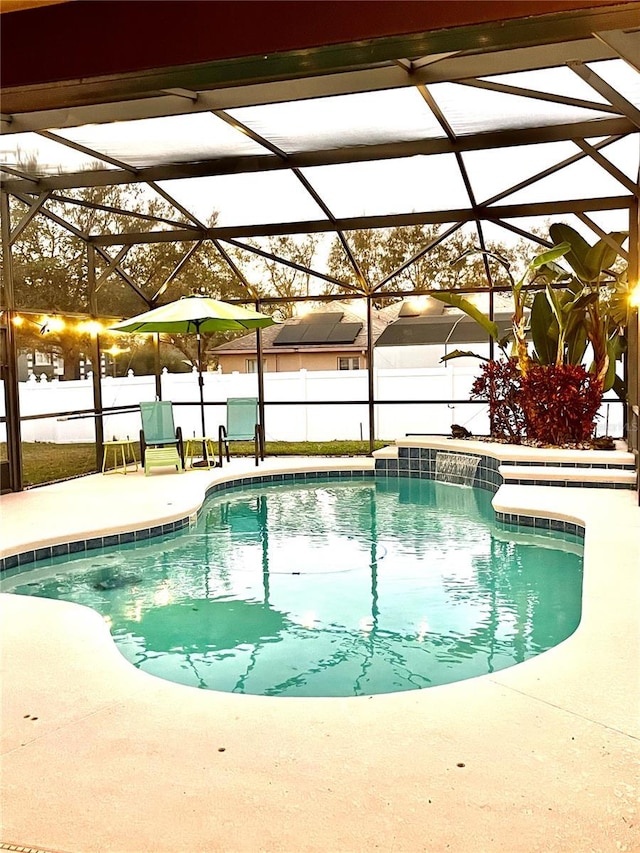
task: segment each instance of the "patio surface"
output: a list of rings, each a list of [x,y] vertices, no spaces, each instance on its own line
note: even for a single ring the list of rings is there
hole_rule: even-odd
[[[1,849],[33,849],[66,853],[187,853],[191,851],[366,853],[373,851],[597,853],[640,850],[639,782],[640,778],[640,512],[633,491],[503,485],[493,502],[501,511],[539,513],[555,508],[586,524],[583,618],[576,632],[561,645],[514,668],[451,685],[406,693],[342,699],[273,698],[208,692],[163,681],[131,667],[115,648],[103,619],[92,610],[63,602],[0,594],[2,684]],[[183,474],[96,475],[0,498],[3,556],[54,541],[64,541],[181,518],[197,509],[208,485],[221,477],[251,475],[256,471],[251,460],[235,460],[221,471],[193,470]],[[372,466],[373,460],[304,459],[267,459],[258,472]]]

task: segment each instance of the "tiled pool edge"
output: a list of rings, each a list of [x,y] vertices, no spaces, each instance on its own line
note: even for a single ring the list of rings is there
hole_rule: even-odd
[[[9,571],[59,557],[79,554],[110,547],[141,542],[179,531],[193,523],[198,518],[207,497],[216,493],[262,483],[305,482],[327,477],[349,480],[394,476],[428,479],[435,479],[436,452],[457,452],[457,448],[450,451],[427,447],[398,447],[398,459],[376,458],[372,469],[346,468],[260,473],[253,475],[231,475],[230,479],[213,483],[206,488],[203,501],[196,510],[173,521],[118,533],[111,532],[103,536],[95,535],[17,552],[0,558],[0,577]],[[510,513],[496,510],[496,521],[509,528],[546,530],[575,536],[584,540],[585,528],[577,519],[569,521],[539,514]],[[489,455],[475,453],[480,459],[472,486],[496,493],[504,481],[498,467],[505,462]],[[558,485],[540,481],[537,485]]]
[[[230,479],[211,484],[205,491],[204,499],[197,510],[173,521],[120,533],[110,533],[103,536],[93,536],[26,550],[0,558],[0,578],[7,572],[20,567],[43,562],[53,558],[79,554],[110,547],[141,542],[181,530],[193,523],[201,513],[206,498],[213,494],[260,483],[275,483],[309,481],[327,477],[345,480],[357,480],[375,478],[376,471],[372,469],[332,469],[258,474],[251,476],[234,476]]]

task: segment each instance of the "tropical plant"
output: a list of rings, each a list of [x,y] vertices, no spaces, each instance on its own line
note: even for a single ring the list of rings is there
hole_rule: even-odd
[[[600,239],[592,246],[574,229],[563,223],[554,223],[549,228],[551,240],[557,245],[569,244],[570,250],[563,255],[572,270],[573,278],[565,294],[569,294],[563,302],[559,295],[547,290],[547,296],[554,318],[565,339],[570,331],[578,344],[569,363],[576,364],[584,357],[586,345],[577,359],[584,340],[592,346],[593,361],[589,369],[602,385],[603,392],[615,387],[623,399],[624,391],[616,381],[615,364],[626,348],[624,334],[628,319],[628,288],[626,268],[616,270],[615,265],[619,259],[622,246],[628,236],[627,232],[613,232]]]
[[[477,249],[472,251],[491,257],[505,267],[509,276],[514,306],[511,333],[500,339],[497,325],[460,294],[443,293],[433,294],[434,298],[460,309],[477,321],[503,352],[504,361],[486,363],[472,390],[472,396],[489,401],[493,435],[517,443],[524,438],[546,444],[583,443],[593,434],[598,409],[605,391],[614,388],[622,400],[626,398],[623,384],[614,367],[627,346],[624,336],[628,309],[626,270],[617,268],[626,232],[612,232],[592,246],[576,231],[562,222],[550,226],[552,248],[533,257],[518,282],[511,275],[508,261],[503,256]],[[442,360],[477,354],[458,350],[446,355]],[[582,364],[590,345],[594,357],[588,369]],[[531,300],[530,285],[543,286]],[[562,258],[569,265],[570,271],[556,263]],[[529,349],[528,335],[533,342],[533,350]]]
[[[459,294],[451,293],[435,293],[431,294],[435,299],[458,308],[477,321],[497,344],[506,356],[508,341],[513,340],[513,348],[519,367],[523,374],[527,373],[531,359],[528,351],[526,306],[528,291],[524,286],[534,284],[539,278],[548,284],[567,277],[567,273],[554,263],[571,249],[570,243],[562,243],[537,255],[528,263],[522,277],[516,281],[512,275],[509,262],[504,256],[487,250],[477,249],[469,250],[457,259],[456,264],[463,263],[470,254],[482,254],[497,261],[506,271],[510,284],[514,307],[511,333],[500,338],[497,324],[481,311],[471,302]],[[442,360],[475,354],[467,352],[454,351]]]
[[[560,364],[545,365],[533,364],[523,381],[519,400],[526,417],[526,435],[529,440],[545,445],[583,444],[589,441],[594,432],[596,418],[602,396],[601,383],[595,374],[588,372],[582,365]]]

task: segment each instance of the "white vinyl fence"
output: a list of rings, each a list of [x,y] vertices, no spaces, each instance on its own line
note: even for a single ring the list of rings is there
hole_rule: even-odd
[[[369,438],[367,403],[336,405],[339,401],[366,400],[368,393],[367,371],[302,371],[264,374],[266,440],[307,441]],[[471,385],[478,371],[476,366],[450,367],[410,368],[378,368],[374,369],[375,419],[375,436],[383,440],[392,440],[409,434],[448,434],[453,423],[461,424],[477,435],[489,434],[489,424],[486,403],[424,404],[425,400],[468,399]],[[131,437],[137,439],[140,428],[139,402],[155,400],[155,380],[153,376],[130,376],[120,378],[105,377],[102,381],[103,407],[130,407],[134,411],[104,416],[104,439]],[[92,379],[64,381],[31,378],[19,387],[21,417],[93,408]],[[216,438],[219,424],[224,423],[226,399],[230,397],[258,396],[257,374],[225,374],[210,372],[204,375],[204,395],[206,405],[206,433]],[[201,435],[197,373],[162,374],[162,398],[174,402],[174,418],[185,436]],[[60,443],[91,442],[95,439],[94,417],[48,417],[47,418],[22,421],[22,440]],[[602,407],[597,434],[622,435],[622,406],[615,403]],[[401,405],[384,404],[385,399],[409,401]],[[6,430],[3,423],[0,427],[0,440],[6,440]],[[0,382],[0,406],[4,406],[4,390]]]

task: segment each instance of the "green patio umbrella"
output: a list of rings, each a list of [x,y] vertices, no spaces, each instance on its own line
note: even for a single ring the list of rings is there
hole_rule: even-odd
[[[201,411],[202,437],[206,436],[201,349],[201,334],[220,331],[248,330],[267,327],[275,323],[271,317],[240,306],[203,296],[189,296],[177,300],[115,324],[109,328],[115,331],[134,333],[167,333],[182,334],[195,333],[197,337],[198,355],[198,379]]]

